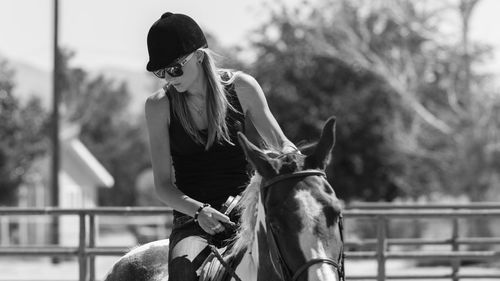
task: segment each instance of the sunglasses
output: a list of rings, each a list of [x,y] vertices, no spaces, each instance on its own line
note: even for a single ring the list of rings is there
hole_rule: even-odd
[[[172,66],[153,71],[153,74],[157,77],[163,79],[165,78],[165,73],[172,77],[178,77],[183,75],[183,66],[190,60],[194,53],[192,53],[180,60],[175,64]]]

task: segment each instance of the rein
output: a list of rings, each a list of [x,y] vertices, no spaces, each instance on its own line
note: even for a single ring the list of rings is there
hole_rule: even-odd
[[[321,263],[328,264],[336,268],[340,281],[344,281],[345,279],[344,263],[345,255],[343,248],[343,244],[344,240],[343,235],[343,219],[341,214],[339,220],[340,237],[342,242],[341,253],[337,262],[330,258],[321,258],[309,260],[304,264],[294,273],[292,271],[287,265],[280,252],[273,229],[266,216],[267,238],[272,258],[271,260],[271,264],[282,280],[287,280],[296,281],[307,269],[313,265]],[[320,176],[326,178],[326,174],[320,170],[314,170],[305,170],[283,175],[277,176],[268,180],[263,183],[263,188],[268,188],[280,181],[293,178],[300,178],[310,176]],[[275,264],[274,260],[278,260],[278,265]]]

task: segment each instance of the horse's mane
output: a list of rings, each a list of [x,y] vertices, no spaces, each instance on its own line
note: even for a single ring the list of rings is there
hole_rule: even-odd
[[[257,172],[255,172],[243,193],[236,211],[240,212],[240,225],[236,235],[233,239],[230,255],[233,255],[245,250],[248,245],[250,245],[254,238],[254,230],[256,226],[259,196],[260,196],[260,189],[262,178]],[[269,149],[265,151],[270,158],[279,159],[280,167],[278,167],[281,173],[294,172],[302,169],[303,163],[305,156],[298,152],[283,153],[273,149]]]
[[[240,225],[237,232],[235,237],[233,239],[230,254],[236,254],[245,249],[250,243],[254,238],[254,228],[256,223],[258,206],[257,205],[259,199],[260,193],[260,188],[262,177],[256,172],[251,179],[249,184],[243,192],[238,207],[237,205],[238,210],[236,211],[240,212]]]

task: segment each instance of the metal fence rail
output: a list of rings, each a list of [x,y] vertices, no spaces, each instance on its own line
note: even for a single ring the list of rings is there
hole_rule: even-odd
[[[377,259],[377,276],[350,276],[350,280],[373,280],[410,279],[427,279],[431,280],[442,279],[457,281],[461,279],[479,278],[499,280],[500,274],[460,274],[460,260],[476,260],[487,261],[500,260],[500,251],[460,251],[460,245],[485,245],[500,244],[500,237],[479,237],[469,238],[459,237],[459,219],[468,218],[500,218],[500,203],[486,203],[458,204],[400,204],[378,203],[363,203],[351,205],[345,213],[346,218],[369,218],[376,221],[377,237],[373,239],[368,239],[358,242],[348,240],[347,245],[357,247],[369,245],[375,247],[376,251],[360,252],[348,252],[347,256],[352,259],[365,258]],[[452,235],[447,239],[431,239],[417,238],[395,239],[388,238],[387,228],[391,219],[402,219],[400,218],[415,219],[449,219],[452,224]],[[435,275],[428,274],[410,275],[386,275],[386,261],[389,259],[436,260],[445,260],[451,262],[451,273]],[[451,251],[411,251],[397,252],[389,251],[389,245],[439,245],[451,245]]]
[[[376,204],[359,204],[350,206],[343,212],[347,224],[350,219],[367,218],[376,222],[377,234],[375,238],[358,241],[349,240],[348,233],[346,244],[348,248],[357,248],[365,246],[371,246],[376,248],[372,251],[348,251],[346,255],[348,259],[376,259],[378,266],[377,274],[373,276],[347,276],[348,280],[373,280],[408,279],[446,279],[456,281],[467,278],[489,278],[499,280],[500,275],[470,274],[460,274],[460,260],[479,260],[486,261],[500,260],[500,251],[459,251],[459,245],[485,245],[500,244],[500,237],[476,237],[472,238],[458,237],[459,218],[500,218],[500,203],[477,203],[464,205],[414,205]],[[64,209],[48,207],[46,208],[0,208],[0,217],[7,216],[31,216],[40,215],[51,216],[74,215],[79,217],[79,242],[77,247],[41,246],[0,247],[0,256],[12,255],[23,256],[74,256],[78,258],[80,281],[95,281],[95,256],[119,256],[125,254],[130,247],[110,247],[96,246],[97,225],[96,216],[138,216],[142,215],[159,216],[164,216],[172,212],[171,208],[147,207],[105,207],[89,209]],[[400,218],[419,219],[432,218],[449,219],[452,223],[452,236],[448,239],[432,239],[412,238],[398,239],[388,238],[387,228],[391,220]],[[451,260],[451,274],[429,275],[386,275],[386,263],[388,259],[439,260]],[[389,251],[389,245],[451,245],[451,251]]]

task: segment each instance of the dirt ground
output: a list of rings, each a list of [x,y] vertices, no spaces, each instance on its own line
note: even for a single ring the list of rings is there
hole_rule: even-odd
[[[77,261],[64,261],[57,264],[52,264],[49,258],[31,259],[23,259],[19,258],[13,259],[2,258],[0,261],[0,281],[33,281],[37,280],[44,281],[63,281],[78,280],[78,265]],[[394,274],[400,275],[401,274],[443,274],[451,272],[448,267],[423,267],[416,268],[407,263],[394,261],[387,264],[387,272],[389,275]],[[375,275],[377,269],[375,261],[352,261],[346,263],[347,280],[357,280],[352,278],[357,275]],[[116,259],[113,257],[99,257],[96,261],[96,279],[101,281]],[[481,267],[476,266],[463,269],[463,273],[500,274],[500,269]],[[495,280],[493,279],[473,279],[476,280]]]
[[[53,264],[49,257],[5,257],[0,257],[0,281],[68,281],[78,280],[79,273],[78,260],[73,258]],[[426,274],[450,274],[450,268],[445,266],[435,267],[416,267],[413,263],[404,261],[389,260],[386,265],[386,271],[388,275],[405,275],[409,274],[413,275]],[[358,280],[352,277],[363,275],[375,275],[377,271],[377,266],[376,261],[362,260],[347,260],[346,265],[346,272],[347,280]],[[99,246],[112,246],[135,245],[136,241],[134,237],[125,234],[118,237],[116,235],[108,236],[100,236],[98,243]],[[103,279],[118,257],[106,257],[96,257],[96,277],[98,281]],[[500,268],[497,266],[476,266],[465,267],[461,269],[461,273],[473,274],[500,274]],[[488,280],[490,281],[495,279],[469,279],[472,280]],[[424,280],[422,279],[412,279],[415,280]]]

